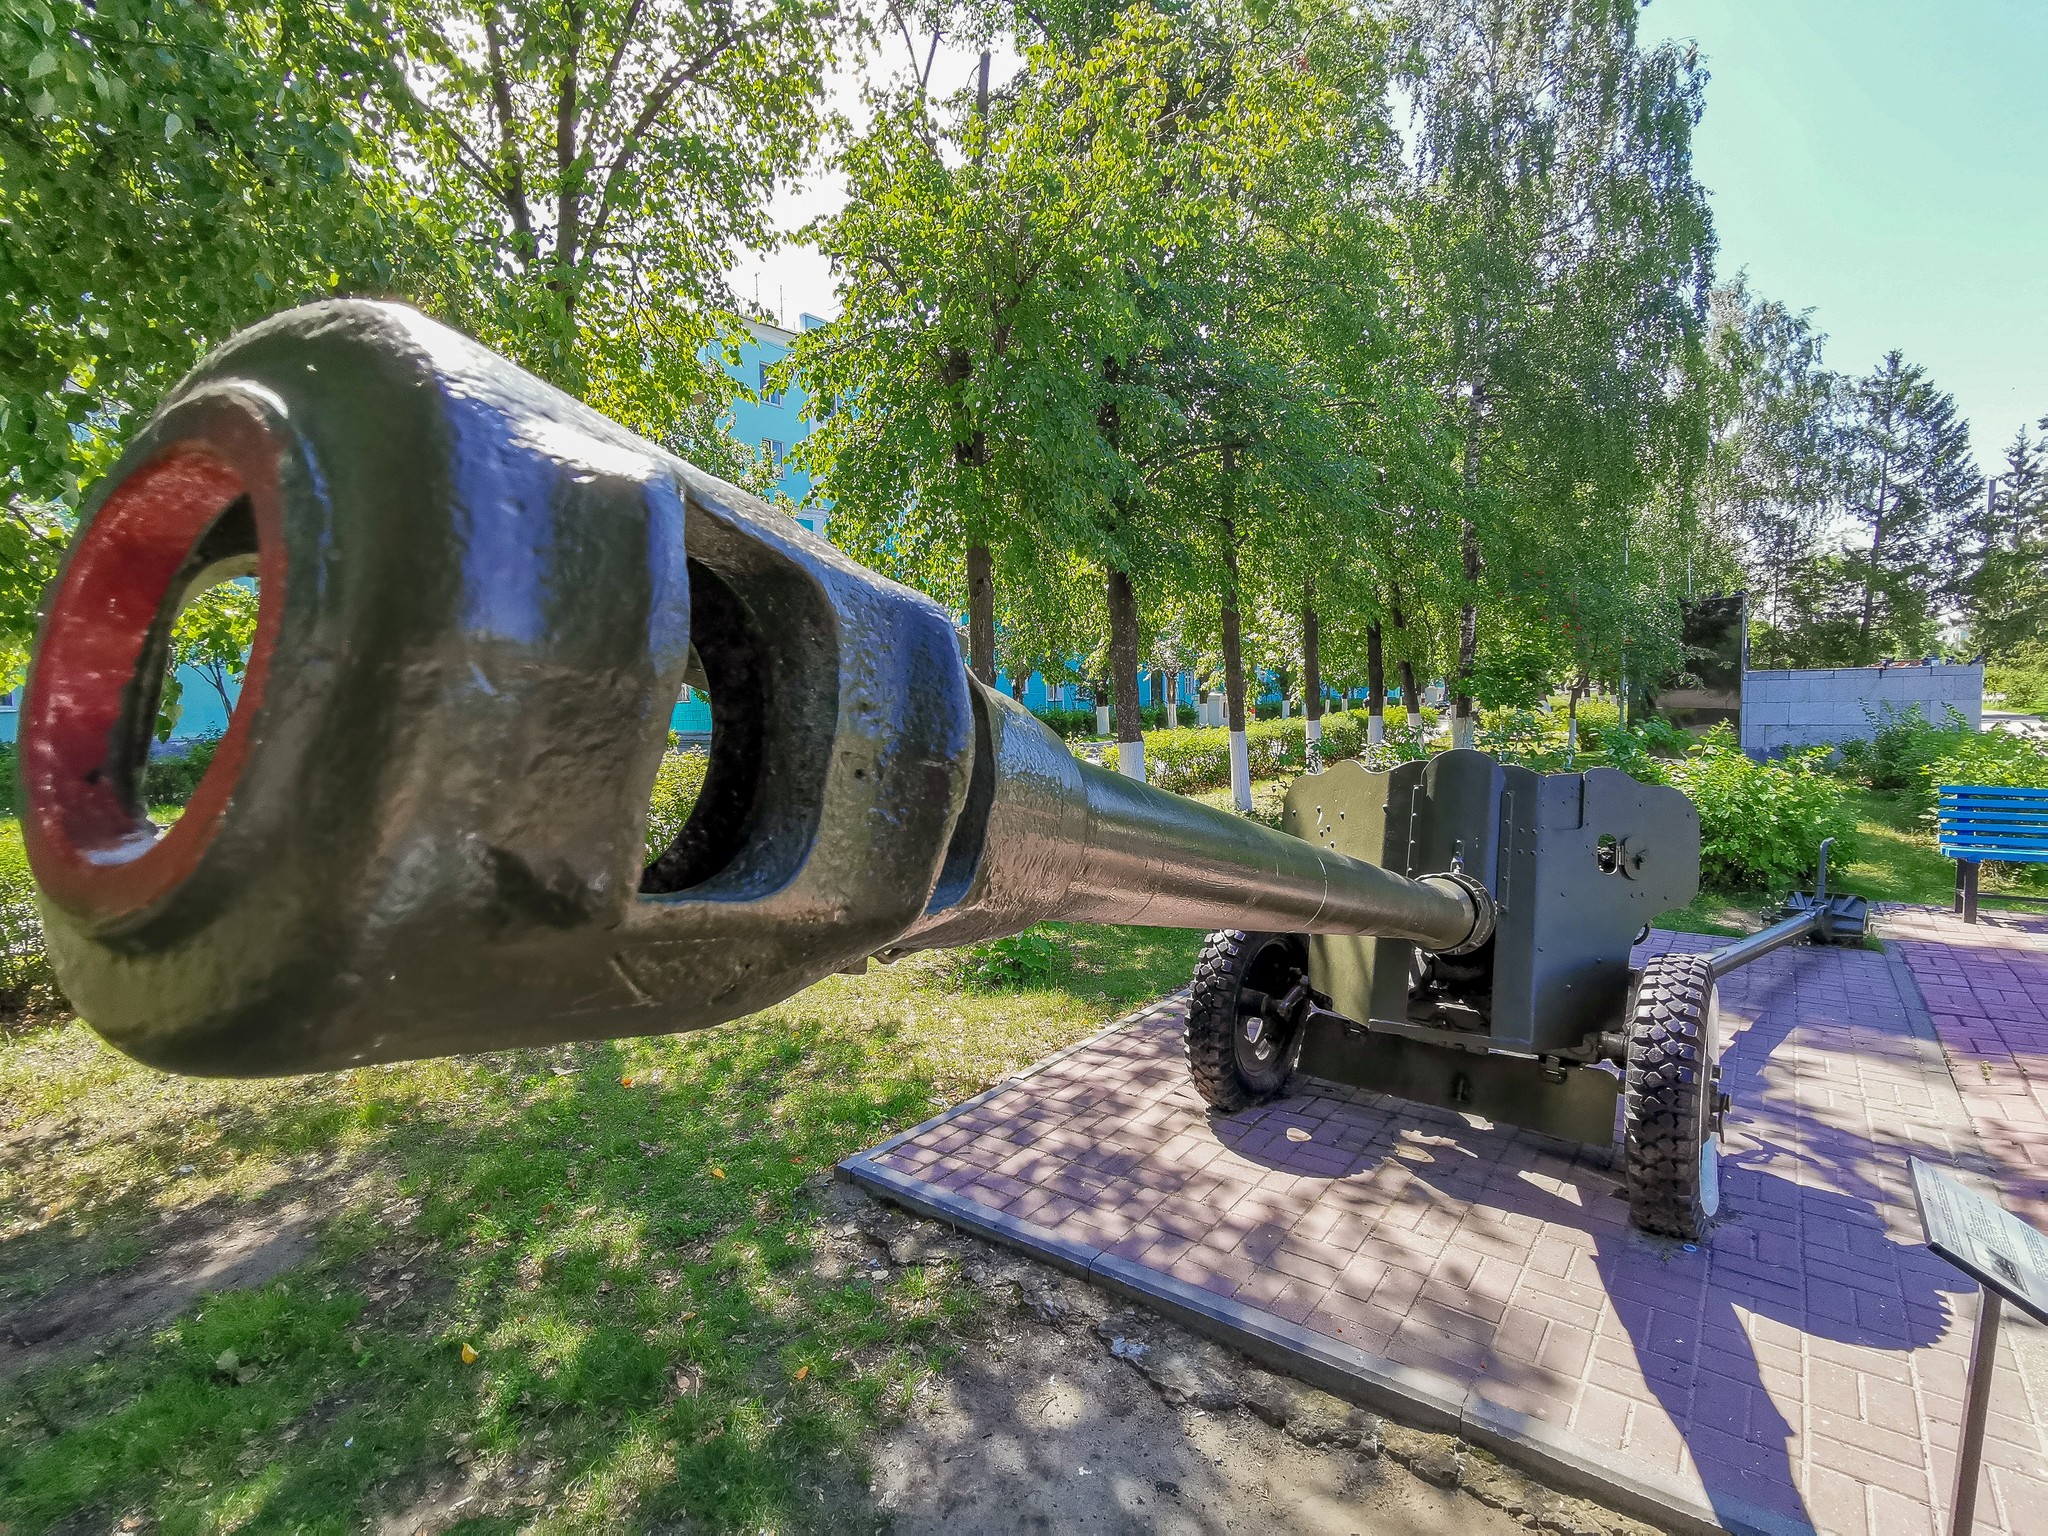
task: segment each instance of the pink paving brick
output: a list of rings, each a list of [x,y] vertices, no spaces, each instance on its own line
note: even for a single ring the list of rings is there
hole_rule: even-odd
[[[1724,1223],[1696,1250],[1644,1237],[1629,1227],[1606,1154],[1337,1086],[1303,1081],[1288,1098],[1233,1116],[1210,1116],[1185,1080],[1177,1002],[1157,1007],[884,1156],[888,1168],[956,1188],[1070,1237],[1151,1263],[1165,1275],[1398,1363],[1422,1368],[1577,1436],[1595,1455],[1675,1480],[1731,1515],[1740,1503],[1808,1521],[1821,1532],[1928,1531],[1945,1521],[1974,1288],[1922,1247],[1904,1164],[1909,1153],[1991,1175],[2011,1207],[2048,1226],[2048,924],[1999,916],[1977,926],[1919,909],[1883,917],[1912,975],[1883,953],[1797,949],[1770,956],[1723,982],[1724,1084],[1736,1103],[1724,1148]],[[2048,1532],[2048,1440],[2029,1403],[2048,1404],[2048,1347],[2007,1341],[2002,1353],[1979,1530]],[[1637,954],[1710,948],[1714,940],[1658,933]]]

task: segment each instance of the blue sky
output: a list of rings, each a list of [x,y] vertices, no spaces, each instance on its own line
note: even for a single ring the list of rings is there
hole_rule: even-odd
[[[1747,267],[1753,290],[1812,311],[1838,371],[1865,372],[1892,346],[1926,367],[1970,421],[1979,463],[1987,472],[2018,426],[2048,414],[2048,0],[1651,0],[1640,22],[1643,40],[1696,40],[1711,76],[1695,154],[1696,173],[1711,192],[1722,276]]]
[[[1970,421],[1980,465],[1989,471],[2016,428],[2048,413],[2048,0],[1651,0],[1640,23],[1645,43],[1681,37],[1698,43],[1711,76],[1696,145],[1696,169],[1712,195],[1722,276],[1747,268],[1753,290],[1815,313],[1835,369],[1866,373],[1893,346],[1928,368]],[[797,247],[737,264],[734,287],[795,322],[799,310],[836,314],[829,269],[816,251]],[[822,173],[777,200],[784,229],[839,205],[845,193],[835,177]],[[943,91],[966,81],[973,57],[942,48],[936,85]],[[857,77],[835,80],[835,104],[857,111]],[[887,54],[869,69],[896,65]]]

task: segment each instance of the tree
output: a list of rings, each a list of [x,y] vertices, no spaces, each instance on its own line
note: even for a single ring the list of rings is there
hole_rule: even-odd
[[[1970,617],[1970,642],[2002,663],[2048,653],[2048,442],[2021,427],[2006,452],[2004,464],[1974,530],[1978,544],[1975,568],[1966,579]],[[2036,433],[2048,435],[2048,418],[2043,418]]]
[[[798,338],[791,364],[827,412],[799,451],[834,507],[834,533],[862,556],[909,564],[927,589],[966,601],[973,670],[994,678],[998,568],[1029,567],[1038,555],[1070,547],[1059,531],[1084,518],[1109,467],[1097,434],[1096,360],[1085,338],[1112,328],[1100,306],[1118,302],[1111,272],[1138,247],[1158,181],[1145,150],[1159,109],[1160,26],[1155,18],[1123,28],[1093,50],[1043,43],[1012,87],[992,97],[981,85],[945,103],[928,98],[922,78],[879,103],[871,127],[838,155],[850,192],[845,207],[812,231],[838,273],[842,313],[833,325]]]
[[[1947,583],[1941,563],[1982,491],[1982,481],[1970,451],[1967,425],[1957,414],[1953,398],[1937,388],[1921,367],[1907,363],[1896,349],[1855,385],[1847,434],[1846,509],[1867,533],[1857,642],[1860,661],[1876,660],[1879,643],[1888,632],[1896,641],[1922,625]]]
[[[1749,575],[1756,617],[1774,626],[1784,623],[1785,582],[1815,554],[1827,518],[1840,503],[1842,379],[1823,365],[1824,336],[1813,327],[1810,312],[1793,313],[1780,302],[1753,297],[1742,275],[1711,295],[1712,436],[1700,492],[1714,537],[1739,548]]]
[[[1705,79],[1690,51],[1669,43],[1647,53],[1637,46],[1635,0],[1417,0],[1403,9],[1415,119],[1417,298],[1441,333],[1447,402],[1461,414],[1461,575],[1454,742],[1471,743],[1480,602],[1489,558],[1516,569],[1522,533],[1560,506],[1577,505],[1612,519],[1640,500],[1699,429],[1685,354],[1698,346],[1713,239],[1704,194],[1691,175],[1690,148]]]
[[[415,211],[377,141],[352,131],[341,106],[366,92],[371,65],[320,29],[317,4],[278,0],[226,7],[159,0],[0,0],[0,283],[10,318],[0,337],[0,569],[0,688],[10,686],[33,631],[36,602],[54,567],[79,489],[102,470],[132,425],[207,348],[264,313],[331,292],[390,292],[428,261]]]
[[[194,597],[177,616],[172,629],[171,665],[175,668],[190,667],[205,677],[220,699],[224,714],[232,712],[235,700],[229,689],[241,680],[255,633],[259,598],[253,586],[238,579],[221,583]]]
[[[831,0],[398,0],[368,28],[386,35],[382,99],[453,260],[427,301],[443,317],[627,426],[732,475],[745,455],[718,427],[731,385],[706,354],[732,333],[724,313],[735,307],[722,276],[737,248],[774,242],[766,204],[775,187],[802,167],[822,128],[822,79],[843,33]]]

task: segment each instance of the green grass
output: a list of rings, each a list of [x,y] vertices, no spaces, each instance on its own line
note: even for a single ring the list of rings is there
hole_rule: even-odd
[[[867,1431],[902,1408],[973,1323],[972,1292],[945,1270],[901,1269],[881,1284],[814,1269],[826,1173],[836,1160],[952,1103],[1140,1002],[1187,982],[1196,935],[1078,928],[1033,951],[1038,980],[1009,992],[974,991],[971,960],[929,955],[826,982],[754,1018],[695,1035],[489,1055],[273,1082],[176,1080],[129,1062],[77,1023],[49,1024],[0,1043],[0,1307],[138,1258],[164,1226],[310,1199],[324,1216],[314,1256],[265,1287],[217,1294],[153,1332],[0,1384],[0,1527],[16,1535],[142,1515],[165,1531],[359,1529],[418,1491],[458,1453],[488,1467],[529,1469],[520,1521],[546,1530],[665,1523],[712,1529],[841,1529],[868,1522],[860,1448]]]
[[[0,1383],[0,1527],[12,1536],[142,1515],[165,1531],[357,1529],[407,1501],[460,1454],[488,1468],[526,1468],[519,1522],[548,1530],[666,1523],[717,1530],[842,1529],[869,1521],[860,1446],[975,1329],[973,1294],[945,1269],[902,1269],[881,1283],[815,1268],[830,1164],[1187,980],[1195,934],[1054,927],[1001,956],[918,956],[860,977],[835,977],[756,1017],[696,1035],[490,1055],[248,1084],[171,1078],[136,1065],[69,1020],[0,1035],[0,1310],[144,1260],[165,1231],[306,1199],[323,1217],[313,1256],[265,1287],[214,1294],[157,1329]],[[1947,903],[1954,870],[1899,801],[1856,791],[1862,845],[1836,885],[1877,899]],[[1715,892],[1658,921],[1712,934],[1748,931],[1765,916],[1766,894]],[[17,828],[0,820],[0,880],[20,877]],[[1256,815],[1275,822],[1284,780],[1255,785]],[[977,977],[1026,975],[1015,990],[984,991]]]

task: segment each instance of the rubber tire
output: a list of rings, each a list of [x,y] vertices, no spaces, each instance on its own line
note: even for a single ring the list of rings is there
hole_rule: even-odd
[[[1195,972],[1184,1037],[1186,1057],[1196,1090],[1209,1105],[1224,1112],[1235,1112],[1275,1097],[1285,1089],[1299,1041],[1284,1041],[1269,1072],[1248,1071],[1237,1052],[1238,993],[1274,945],[1285,944],[1295,949],[1289,960],[1305,970],[1307,961],[1306,942],[1298,935],[1221,930],[1207,936]]]
[[[1624,1168],[1632,1222],[1646,1233],[1696,1242],[1706,1234],[1719,1208],[1718,1147],[1711,1144],[1715,1121],[1718,1000],[1711,968],[1705,955],[1671,953],[1651,959],[1634,989],[1625,1066]]]

